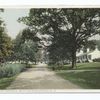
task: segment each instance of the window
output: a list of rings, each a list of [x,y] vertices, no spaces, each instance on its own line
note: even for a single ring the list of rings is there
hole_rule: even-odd
[[[91,60],[91,55],[88,55],[88,59]]]

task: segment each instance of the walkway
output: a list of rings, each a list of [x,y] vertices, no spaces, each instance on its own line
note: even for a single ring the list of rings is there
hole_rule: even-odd
[[[72,83],[67,80],[63,79],[59,76],[56,75],[55,72],[51,71],[47,68],[46,69],[46,65],[37,65],[36,68],[31,68],[27,70],[24,72],[23,72],[17,76],[17,77],[7,89],[80,89],[80,87]]]

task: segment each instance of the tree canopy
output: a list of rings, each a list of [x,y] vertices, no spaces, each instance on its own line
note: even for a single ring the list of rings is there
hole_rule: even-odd
[[[6,60],[8,56],[12,53],[12,41],[10,37],[8,36],[5,30],[5,26],[4,22],[0,17],[0,62],[4,62],[4,60]],[[0,9],[0,12],[3,12],[3,9]]]
[[[94,35],[99,33],[100,31],[100,27],[99,29],[100,23],[100,9],[88,8],[74,8],[52,9],[48,9],[44,8],[46,9],[30,9],[30,12],[28,16],[24,17],[19,19],[19,21],[21,21],[25,24],[29,26],[31,28],[36,30],[37,31],[41,32],[43,34],[48,34],[52,36],[53,37],[52,42],[52,44],[55,44],[54,41],[59,41],[60,39],[61,33],[64,36],[63,39],[64,40],[63,43],[61,38],[60,44],[61,42],[62,44],[63,49],[62,51],[58,50],[59,53],[57,55],[61,54],[63,51],[64,50],[67,48],[67,52],[68,50],[71,56],[72,66],[73,69],[76,65],[76,54],[77,50],[78,50],[83,47],[86,42],[87,42],[88,38],[89,38]],[[58,48],[60,49],[60,45]],[[67,46],[63,47],[65,45]],[[67,34],[66,36],[64,35]],[[66,53],[65,50],[64,52]]]
[[[28,35],[25,34],[29,34],[30,35],[29,31],[30,33],[29,29],[27,29],[29,30],[25,29],[17,35],[15,40],[13,40],[13,52],[11,57],[10,58],[11,61],[19,61],[28,63],[29,61],[34,62],[36,62],[36,53],[38,50],[38,45],[36,41],[37,40],[33,41],[33,37],[32,39],[28,38]]]

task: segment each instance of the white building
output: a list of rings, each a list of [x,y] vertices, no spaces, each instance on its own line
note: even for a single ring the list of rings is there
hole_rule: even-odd
[[[94,59],[100,58],[100,52],[97,48],[96,46],[96,49],[93,51],[89,51],[89,50],[88,48],[86,53],[85,53],[81,50],[80,52],[76,54],[77,60],[75,61],[80,62],[93,62]]]

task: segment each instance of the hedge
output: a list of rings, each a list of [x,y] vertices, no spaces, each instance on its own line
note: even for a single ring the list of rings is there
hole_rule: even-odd
[[[15,75],[19,73],[25,69],[26,65],[24,64],[6,64],[1,67],[0,68],[0,78],[6,77],[10,77]]]
[[[100,62],[100,58],[95,58],[97,59],[93,59],[93,62]]]

